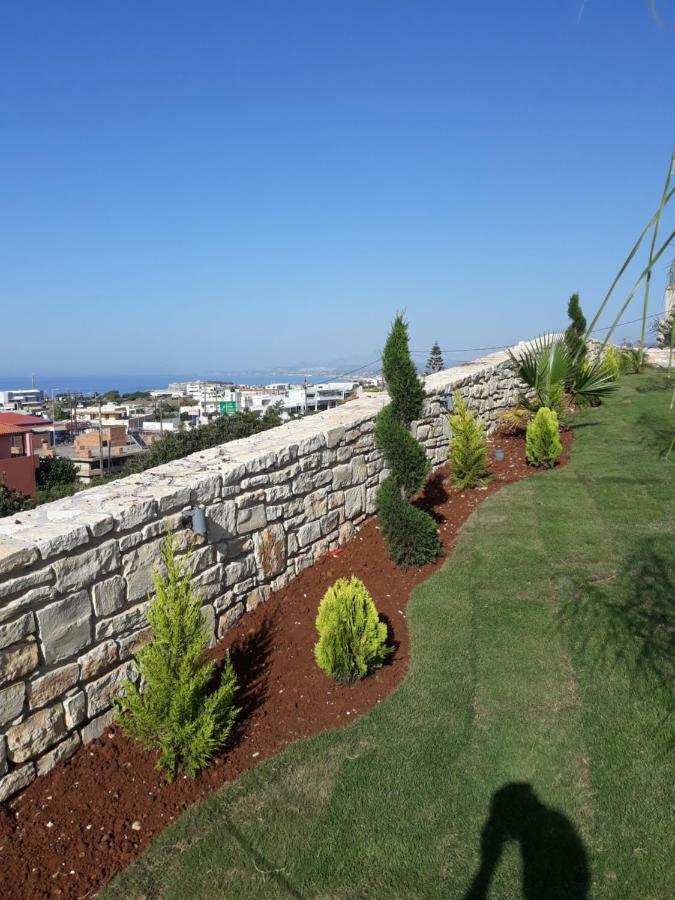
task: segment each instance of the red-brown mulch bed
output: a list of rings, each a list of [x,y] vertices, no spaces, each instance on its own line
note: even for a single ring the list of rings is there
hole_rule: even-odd
[[[136,857],[158,833],[186,809],[299,738],[349,722],[389,694],[405,676],[409,655],[409,637],[404,610],[412,589],[442,564],[443,558],[423,568],[402,572],[391,562],[373,517],[342,550],[321,559],[255,611],[244,616],[212,653],[219,659],[229,647],[242,689],[238,700],[243,712],[226,751],[195,779],[179,777],[170,785],[154,767],[154,759],[114,727],[45,776],[37,779],[19,798],[7,804],[0,819],[0,863],[3,898],[90,897]],[[364,581],[389,628],[395,651],[385,666],[370,677],[350,686],[336,685],[314,665],[315,619],[319,600],[336,578],[355,574]],[[516,481],[534,472],[525,464],[523,437],[501,436],[492,445],[505,449],[505,460],[492,463],[492,480],[485,489],[459,491],[444,480],[445,471],[434,474],[420,502],[438,519],[445,555],[453,545],[457,531],[481,501],[507,483]],[[568,459],[571,434],[563,434],[564,462]]]

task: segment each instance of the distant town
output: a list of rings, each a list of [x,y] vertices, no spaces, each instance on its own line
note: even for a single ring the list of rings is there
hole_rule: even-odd
[[[43,458],[62,457],[70,460],[77,470],[77,480],[84,485],[120,473],[130,458],[148,452],[153,443],[172,433],[189,431],[212,422],[219,417],[248,413],[263,415],[269,410],[276,410],[281,421],[313,414],[349,401],[365,390],[379,390],[382,386],[380,376],[363,376],[354,380],[296,384],[281,382],[258,386],[203,380],[170,383],[164,388],[124,393],[114,390],[101,395],[87,395],[75,392],[51,393],[35,385],[0,391],[0,469],[3,487],[31,497],[36,495],[36,469]]]

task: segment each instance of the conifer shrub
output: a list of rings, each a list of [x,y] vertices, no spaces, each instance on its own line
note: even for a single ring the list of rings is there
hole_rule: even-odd
[[[430,470],[430,464],[424,450],[407,429],[403,428],[395,415],[392,403],[378,413],[375,425],[375,440],[378,446],[384,452],[389,470],[408,498],[412,496],[424,483],[426,477]]]
[[[403,569],[422,566],[436,559],[440,552],[440,545],[436,521],[423,510],[411,504],[406,498],[402,497],[399,487],[393,477],[388,477],[380,486],[376,500],[376,507],[381,535],[395,564]]]
[[[225,661],[219,686],[211,689],[216,664],[203,658],[210,636],[208,627],[200,611],[200,600],[193,592],[188,559],[176,559],[173,538],[169,535],[163,545],[162,558],[166,574],[152,573],[157,594],[148,611],[148,620],[154,635],[136,654],[136,663],[141,679],[141,688],[129,681],[125,685],[123,694],[116,702],[119,723],[123,731],[149,751],[160,751],[156,765],[171,782],[179,771],[194,776],[225,743],[239,710],[233,705],[238,682],[228,655]]]
[[[560,439],[558,418],[554,410],[541,406],[527,428],[526,437],[526,457],[530,465],[553,468],[562,453],[562,445]]]
[[[570,298],[568,304],[568,316],[570,320],[570,324],[566,330],[564,336],[564,340],[571,358],[575,363],[580,365],[587,356],[588,351],[585,339],[585,334],[587,322],[580,305],[579,295],[575,293]]]
[[[473,411],[469,411],[460,392],[456,391],[454,397],[454,413],[448,416],[452,434],[449,452],[449,462],[453,484],[462,489],[477,487],[485,482],[489,472],[487,437],[484,426],[477,420]]]
[[[399,566],[422,565],[436,558],[441,550],[435,521],[424,511],[411,505],[410,498],[423,484],[430,467],[424,450],[410,432],[411,423],[422,416],[425,393],[409,353],[407,326],[400,314],[395,318],[383,352],[382,361],[383,374],[392,401],[377,416],[374,440],[383,453],[391,475],[380,486],[376,500],[380,529],[392,557]]]
[[[318,665],[327,675],[342,683],[363,678],[381,666],[392,649],[386,646],[387,634],[387,625],[380,621],[376,607],[363,582],[353,576],[349,580],[341,577],[329,588],[320,602],[316,622],[319,639],[315,647],[315,658]]]

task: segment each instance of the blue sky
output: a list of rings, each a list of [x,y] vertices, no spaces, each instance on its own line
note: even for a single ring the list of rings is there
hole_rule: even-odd
[[[395,310],[407,309],[413,349],[426,349],[435,338],[450,349],[508,343],[564,323],[567,297],[578,290],[587,313],[593,312],[631,244],[656,207],[675,138],[675,0],[655,0],[660,25],[646,0],[496,0],[464,2],[411,0],[275,0],[34,2],[0,0],[0,304],[0,375],[30,372],[103,373],[209,371],[321,362],[358,365],[376,358]],[[666,260],[656,272],[652,308],[661,304]]]

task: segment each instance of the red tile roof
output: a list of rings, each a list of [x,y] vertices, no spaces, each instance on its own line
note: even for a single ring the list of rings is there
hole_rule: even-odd
[[[22,428],[0,422],[0,435],[7,435],[24,434],[26,430]]]
[[[30,430],[35,427],[40,426],[50,425],[52,421],[40,417],[25,415],[19,413],[9,412],[0,412],[0,425],[11,426],[22,431]],[[15,430],[13,433],[17,433]]]

